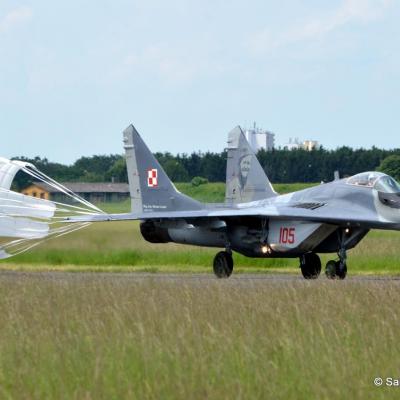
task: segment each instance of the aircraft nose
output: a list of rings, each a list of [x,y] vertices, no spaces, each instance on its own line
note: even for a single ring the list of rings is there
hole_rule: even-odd
[[[400,193],[387,193],[379,192],[378,196],[381,203],[389,207],[400,210]]]

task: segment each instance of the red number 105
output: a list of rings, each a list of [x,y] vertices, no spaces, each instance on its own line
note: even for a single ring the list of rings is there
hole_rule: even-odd
[[[281,227],[280,230],[279,243],[286,244],[293,244],[295,240],[295,228],[291,228]]]

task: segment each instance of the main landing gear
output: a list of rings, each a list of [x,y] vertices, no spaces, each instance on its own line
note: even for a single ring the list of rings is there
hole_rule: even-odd
[[[321,270],[321,262],[319,257],[317,254],[310,252],[312,253],[307,253],[301,256],[300,259],[300,266],[302,274],[305,279],[316,279],[319,277]]]
[[[214,274],[219,278],[227,278],[232,274],[233,268],[233,261],[232,252],[228,250],[229,251],[222,251],[218,253],[217,254],[214,259],[213,266]]]

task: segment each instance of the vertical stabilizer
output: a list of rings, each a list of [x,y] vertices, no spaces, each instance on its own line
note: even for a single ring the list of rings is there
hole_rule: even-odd
[[[257,158],[246,139],[242,129],[238,126],[231,131],[228,136],[226,186],[226,192],[225,201],[232,204],[239,203],[249,202],[263,199],[273,197],[277,195]]]
[[[201,203],[179,192],[170,180],[161,166],[150,151],[132,124],[123,133],[123,138],[125,151],[132,206],[132,212],[137,213],[156,211],[172,211],[197,210],[203,208]]]

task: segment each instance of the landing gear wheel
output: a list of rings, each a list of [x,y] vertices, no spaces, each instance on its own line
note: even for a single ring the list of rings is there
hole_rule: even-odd
[[[336,262],[332,260],[326,264],[325,273],[327,278],[330,279],[335,279],[336,277]]]
[[[343,264],[339,261],[337,261],[336,264],[336,274],[337,278],[342,280],[345,279],[345,278],[347,274],[347,267],[346,263],[343,263]]]
[[[214,259],[213,266],[214,274],[219,278],[227,278],[232,274],[233,268],[233,259],[231,254],[225,251],[218,252]]]
[[[345,279],[345,278],[347,274],[347,266],[344,262],[343,265],[340,261],[336,261],[330,260],[326,265],[325,273],[328,279],[341,279],[341,280]]]
[[[320,259],[318,255],[314,253],[305,253],[300,259],[300,266],[302,274],[305,279],[316,279],[319,277],[321,270],[321,263]]]

